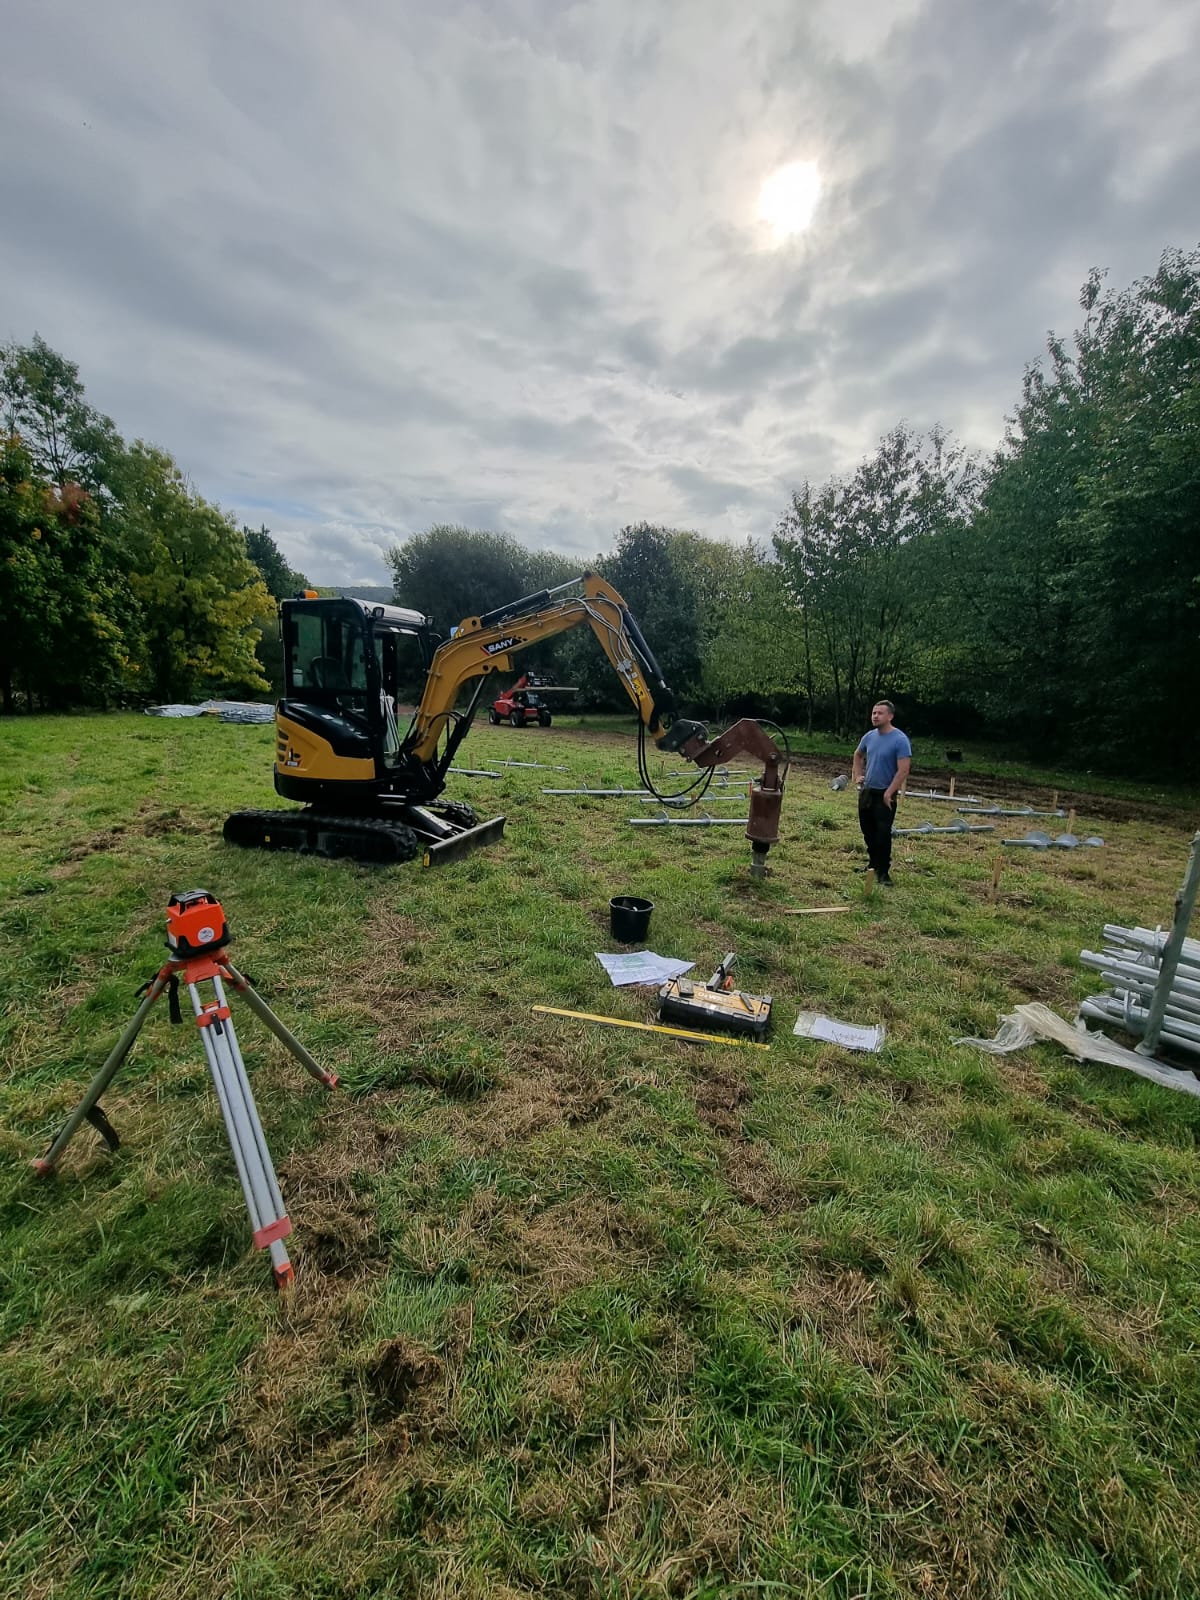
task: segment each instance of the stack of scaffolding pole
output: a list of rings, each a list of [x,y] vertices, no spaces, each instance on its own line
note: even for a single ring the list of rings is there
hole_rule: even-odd
[[[1194,836],[1187,874],[1176,898],[1174,922],[1169,932],[1106,923],[1104,930],[1105,947],[1101,952],[1081,951],[1083,963],[1098,970],[1111,986],[1111,991],[1082,1002],[1082,1016],[1117,1025],[1141,1038],[1140,1052],[1153,1056],[1160,1042],[1200,1056],[1200,940],[1187,937],[1187,930],[1200,888],[1200,832]]]

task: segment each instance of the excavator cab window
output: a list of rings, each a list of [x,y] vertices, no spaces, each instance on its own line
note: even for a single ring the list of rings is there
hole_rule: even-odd
[[[289,697],[366,721],[368,692],[365,640],[361,613],[334,604],[293,611],[288,641]]]

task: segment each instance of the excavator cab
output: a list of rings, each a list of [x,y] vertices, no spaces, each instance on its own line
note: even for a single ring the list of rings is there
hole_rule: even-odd
[[[347,799],[374,802],[376,788],[401,759],[397,709],[404,686],[423,685],[435,643],[427,620],[421,613],[393,606],[372,606],[355,599],[323,598],[283,602],[280,612],[286,689],[277,709],[276,791],[284,797],[312,802],[336,796],[340,808]]]

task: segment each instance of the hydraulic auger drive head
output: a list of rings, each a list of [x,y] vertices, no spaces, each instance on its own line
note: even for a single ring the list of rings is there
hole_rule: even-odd
[[[751,781],[749,789],[749,813],[746,834],[752,845],[751,877],[758,879],[765,877],[767,852],[779,837],[779,823],[784,786],[790,761],[786,746],[782,751],[757,720],[744,718],[710,742],[705,724],[676,718],[664,737],[655,742],[660,750],[677,752],[700,767],[713,768],[740,754],[747,754],[764,762],[762,778]]]

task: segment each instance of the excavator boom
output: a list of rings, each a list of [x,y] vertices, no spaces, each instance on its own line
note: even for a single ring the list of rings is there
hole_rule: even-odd
[[[432,762],[463,686],[472,679],[513,671],[512,657],[536,643],[588,622],[637,710],[641,721],[656,741],[665,734],[665,718],[669,720],[670,695],[659,668],[622,596],[599,576],[587,572],[581,579],[521,599],[484,615],[466,618],[435,652],[406,747],[418,762]],[[576,595],[563,596],[568,589],[580,589]]]

